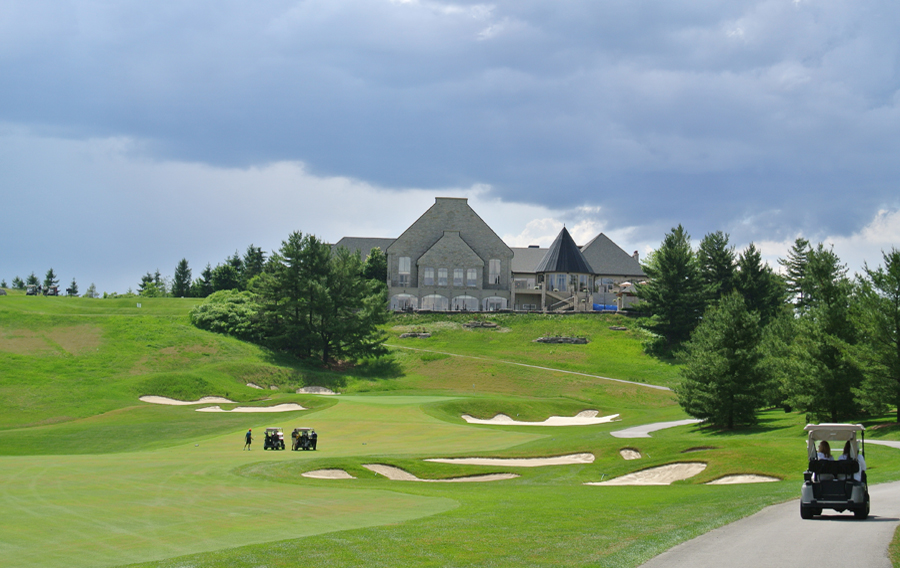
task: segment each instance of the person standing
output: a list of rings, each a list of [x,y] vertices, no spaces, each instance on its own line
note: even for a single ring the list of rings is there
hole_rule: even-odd
[[[250,448],[252,441],[252,429],[248,429],[247,433],[245,435],[245,442],[244,449],[248,451],[250,450]]]
[[[311,448],[312,450],[316,450],[317,440],[318,436],[314,429],[312,430],[310,434],[310,442]]]

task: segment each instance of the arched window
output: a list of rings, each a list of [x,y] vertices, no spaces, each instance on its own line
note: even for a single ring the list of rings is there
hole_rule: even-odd
[[[428,295],[422,298],[421,305],[421,310],[445,311],[449,311],[449,301],[447,297],[437,294],[431,294],[433,295]]]
[[[477,298],[466,295],[453,297],[451,304],[451,310],[458,311],[479,311],[479,302]]]
[[[390,306],[390,310],[413,310],[417,309],[417,297],[407,294],[398,294],[391,297]]]
[[[482,304],[484,311],[495,311],[507,308],[507,301],[505,298],[493,296],[494,297],[488,297],[483,299]]]

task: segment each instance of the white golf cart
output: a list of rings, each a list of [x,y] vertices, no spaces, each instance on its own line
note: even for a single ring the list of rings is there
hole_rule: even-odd
[[[831,509],[841,512],[848,510],[852,511],[856,519],[865,519],[869,516],[870,505],[865,468],[864,427],[859,424],[826,424],[809,424],[804,428],[808,435],[808,468],[804,475],[804,483],[801,489],[800,515],[805,520],[822,513],[823,509]],[[817,451],[817,445],[826,441],[837,458],[830,459]],[[850,455],[843,453],[845,447]]]

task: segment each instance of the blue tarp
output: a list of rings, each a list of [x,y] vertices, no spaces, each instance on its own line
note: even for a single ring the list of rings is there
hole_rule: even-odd
[[[594,303],[593,306],[593,311],[617,311],[617,305],[602,304],[598,304]]]

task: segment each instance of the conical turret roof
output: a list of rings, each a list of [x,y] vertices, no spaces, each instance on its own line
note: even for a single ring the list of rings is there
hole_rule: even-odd
[[[550,247],[542,260],[535,269],[535,273],[574,273],[591,274],[595,273],[585,258],[565,227],[561,231]]]

